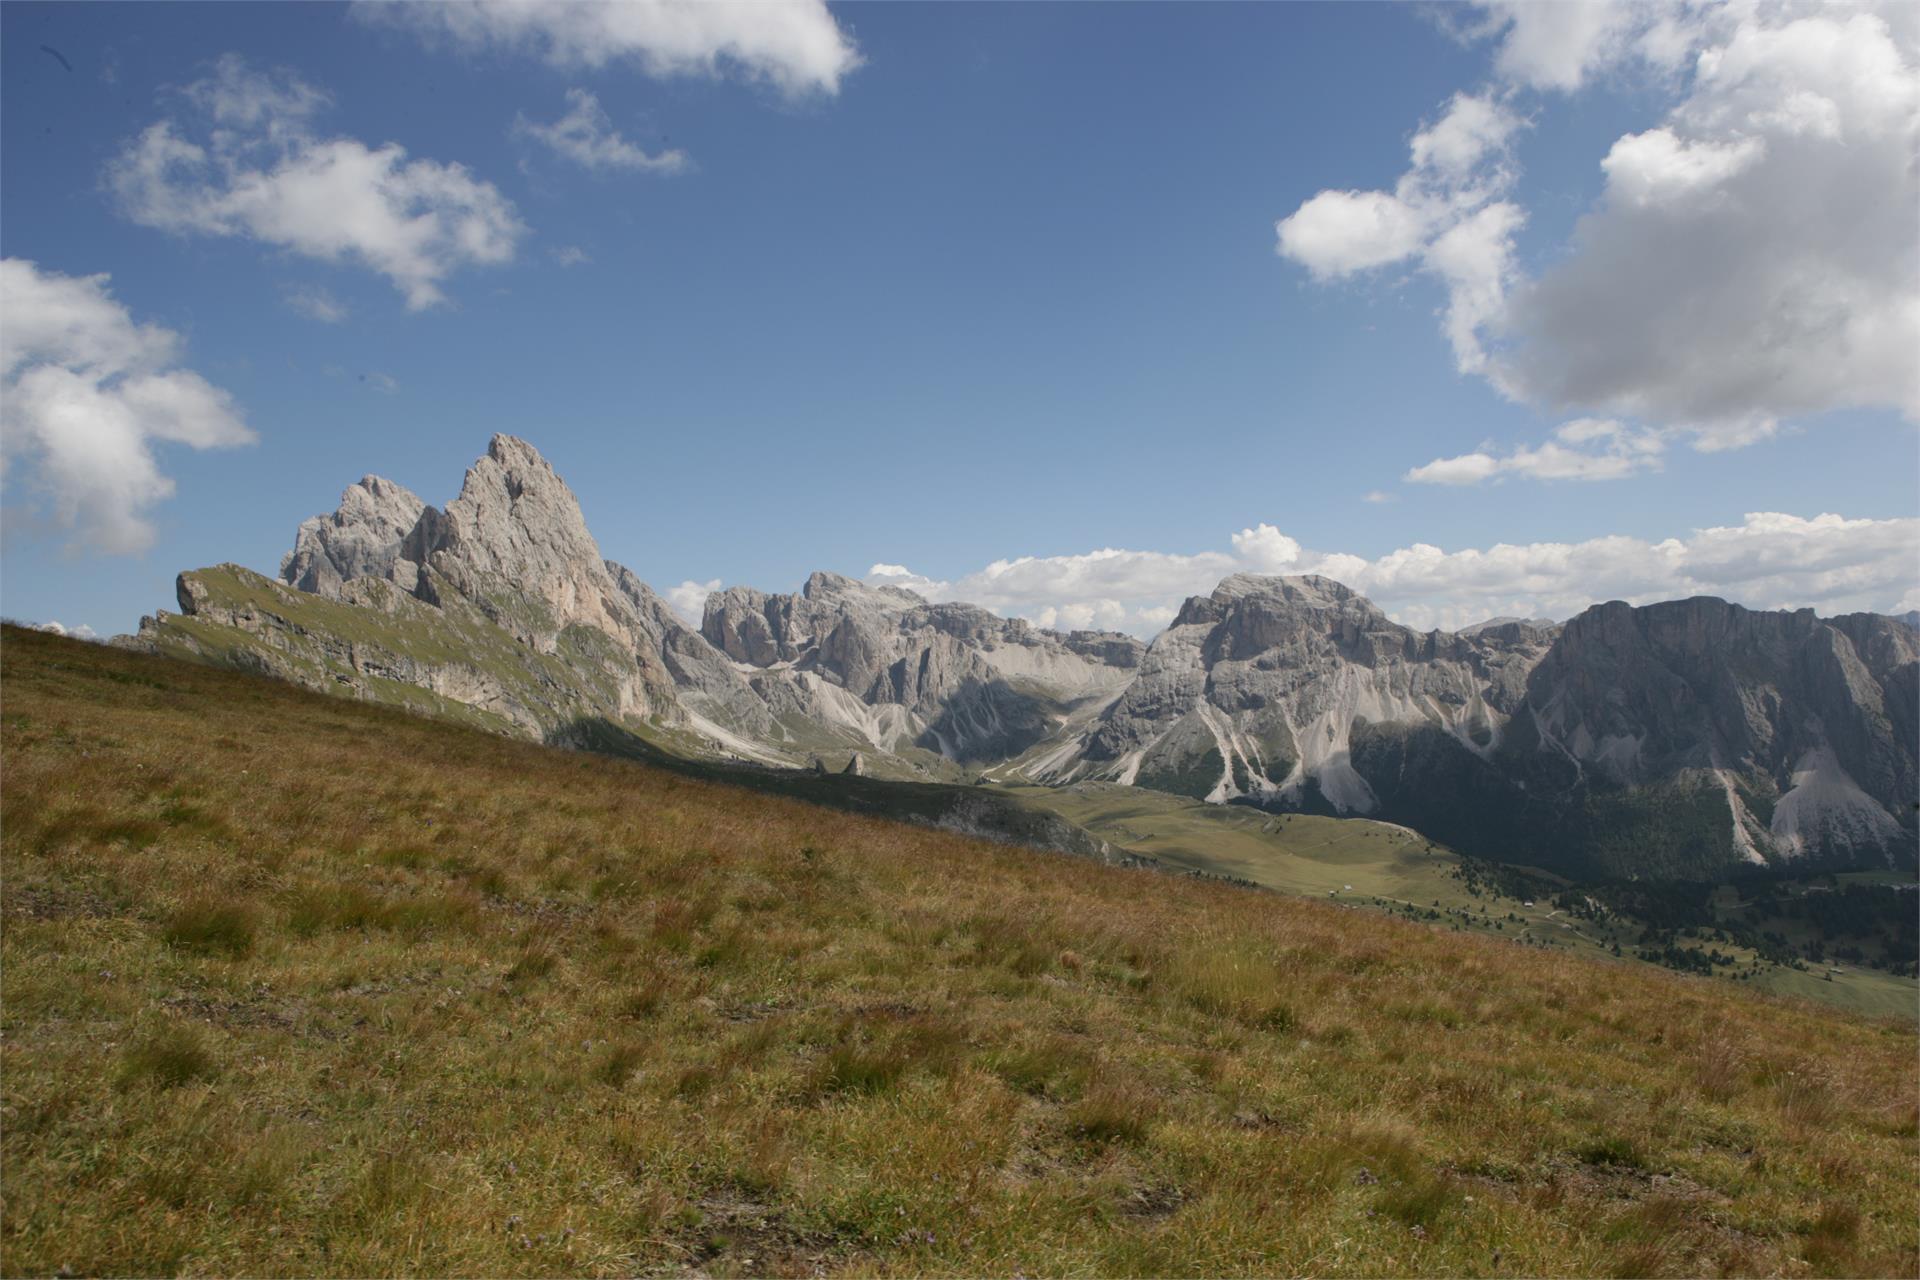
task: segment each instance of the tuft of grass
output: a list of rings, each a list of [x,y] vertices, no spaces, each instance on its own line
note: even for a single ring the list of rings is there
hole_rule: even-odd
[[[1197,943],[1181,948],[1160,971],[1157,977],[1165,989],[1196,1009],[1213,1017],[1231,1018],[1253,1027],[1281,1033],[1295,1028],[1297,1020],[1292,1006],[1286,997],[1289,980],[1279,965],[1269,956],[1256,949],[1222,940],[1221,944]]]
[[[545,930],[533,929],[523,935],[513,962],[505,976],[509,983],[524,984],[550,976],[559,965],[561,950],[558,940]]]
[[[981,963],[1000,966],[1020,977],[1031,977],[1046,972],[1052,967],[1059,949],[1049,941],[1038,922],[996,912],[979,915],[969,922],[968,929],[974,939],[976,959]]]
[[[1075,1137],[1095,1144],[1138,1143],[1146,1138],[1150,1125],[1160,1110],[1160,1102],[1152,1092],[1138,1085],[1118,1083],[1102,1083],[1092,1088],[1066,1111],[1067,1130]]]
[[[1448,1178],[1432,1174],[1417,1174],[1409,1178],[1396,1181],[1382,1190],[1375,1203],[1380,1212],[1408,1227],[1419,1227],[1428,1232],[1438,1232],[1461,1203],[1462,1194]]]
[[[854,1017],[843,1020],[819,1065],[816,1088],[823,1093],[856,1093],[874,1095],[891,1091],[912,1071],[942,1072],[952,1063],[957,1040],[951,1029],[937,1020],[909,1015],[897,1018],[882,1015],[878,1017]]]
[[[911,1058],[902,1046],[895,1044],[842,1043],[830,1049],[823,1060],[820,1076],[820,1088],[827,1092],[850,1092],[877,1094],[890,1090],[904,1076],[911,1065]]]
[[[1775,1084],[1774,1091],[1780,1112],[1792,1124],[1800,1127],[1817,1128],[1829,1123],[1833,1114],[1833,1103],[1827,1083],[1810,1071],[1788,1072]]]
[[[257,931],[256,913],[249,906],[203,898],[195,898],[183,904],[170,915],[162,931],[162,937],[169,946],[182,951],[202,955],[220,955],[236,959],[250,955],[254,948]]]
[[[1037,1042],[1009,1046],[993,1053],[987,1061],[991,1069],[1008,1084],[1027,1094],[1056,1097],[1076,1097],[1083,1091],[1097,1069],[1089,1052],[1067,1037],[1054,1035]]]
[[[644,1046],[636,1043],[621,1043],[606,1050],[595,1067],[593,1073],[595,1079],[616,1089],[624,1087],[634,1074],[646,1060],[647,1055]]]
[[[159,1028],[134,1042],[123,1052],[120,1079],[125,1086],[147,1085],[162,1089],[169,1089],[214,1076],[217,1069],[214,1057],[208,1049],[202,1034],[193,1025],[176,1023]]]
[[[384,899],[371,889],[356,883],[305,886],[295,893],[287,909],[288,926],[296,936],[309,938],[326,931],[370,930],[387,926],[391,917],[390,908]]]
[[[1737,1094],[1745,1085],[1746,1063],[1736,1046],[1725,1038],[1716,1037],[1704,1044],[1696,1056],[1696,1082],[1702,1094],[1716,1102],[1726,1102]]]
[[[1805,1229],[1806,1243],[1804,1253],[1806,1259],[1820,1275],[1843,1276],[1863,1274],[1857,1245],[1861,1234],[1862,1218],[1858,1209],[1850,1203],[1828,1201]]]
[[[668,973],[656,970],[648,974],[621,998],[618,1007],[620,1015],[627,1019],[639,1021],[651,1018],[660,1012],[672,990],[672,978]]]
[[[1590,1165],[1638,1170],[1647,1168],[1647,1158],[1633,1138],[1622,1135],[1610,1135],[1579,1145],[1574,1152],[1576,1158]]]

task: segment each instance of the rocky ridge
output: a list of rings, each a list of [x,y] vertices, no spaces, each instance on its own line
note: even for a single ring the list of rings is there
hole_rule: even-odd
[[[1127,690],[1077,732],[1013,762],[1004,772],[1055,785],[1096,778],[1271,808],[1364,815],[1405,823],[1463,848],[1583,874],[1714,875],[1739,864],[1911,865],[1915,849],[1915,745],[1920,735],[1920,637],[1901,621],[1868,613],[1821,620],[1810,610],[1764,613],[1707,597],[1635,607],[1619,602],[1595,606],[1562,626],[1500,619],[1457,634],[1400,627],[1351,589],[1325,579],[1238,576],[1187,602],[1172,625],[1152,642]]]
[[[959,777],[961,764],[1000,759],[1047,734],[1061,715],[1093,693],[1117,690],[1142,646],[1130,637],[1104,633],[1053,634],[965,605],[931,604],[915,594],[821,573],[798,594],[770,596],[740,588],[715,596],[702,628],[690,628],[636,574],[601,555],[571,490],[531,444],[499,434],[465,475],[458,497],[439,510],[395,483],[370,475],[346,490],[336,511],[302,522],[276,582],[231,565],[182,574],[176,586],[181,613],[143,619],[138,644],[269,672],[315,686],[420,706],[408,685],[522,732],[556,736],[580,719],[598,717],[668,735],[678,747],[778,766],[803,766],[818,755],[890,776]]]
[[[801,717],[857,736],[877,751],[897,754],[918,750],[961,763],[1000,762],[1046,738],[1088,703],[1117,693],[1131,677],[1144,646],[1130,636],[1098,632],[1055,633],[963,603],[932,604],[908,590],[867,585],[832,573],[815,573],[797,595],[770,595],[738,587],[708,597],[701,631],[708,641],[735,662],[764,674],[759,682],[769,698]]]
[[[1265,577],[1241,574],[1227,578],[1209,596],[1192,598],[1146,652],[1136,679],[1082,734],[1021,766],[1035,780],[1059,782],[1091,777],[1184,792],[1215,801],[1245,798],[1298,807],[1317,797],[1338,812],[1371,813],[1379,806],[1371,788],[1350,762],[1353,726],[1371,721],[1435,725],[1475,755],[1488,755],[1521,699],[1526,674],[1551,645],[1552,631],[1521,622],[1487,627],[1470,634],[1419,633],[1391,621],[1375,605],[1343,585],[1321,577]]]
[[[443,510],[374,475],[347,488],[337,511],[302,522],[276,581],[229,564],[179,576],[179,613],[144,618],[135,644],[553,741],[589,740],[583,726],[604,722],[680,753],[888,779],[1125,783],[1222,801],[1401,821],[1466,850],[1588,874],[1716,875],[1741,864],[1904,865],[1913,862],[1920,669],[1914,628],[1895,618],[1754,612],[1713,599],[1597,606],[1563,625],[1501,618],[1455,633],[1404,628],[1353,590],[1326,578],[1235,575],[1191,600],[1150,646],[1114,632],[1052,632],[978,608],[819,572],[793,595],[734,588],[710,595],[699,627],[690,627],[633,572],[601,555],[569,487],[527,442],[497,435]]]

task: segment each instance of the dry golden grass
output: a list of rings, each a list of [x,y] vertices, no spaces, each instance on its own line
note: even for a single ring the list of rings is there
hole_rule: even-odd
[[[251,679],[8,629],[0,643],[0,911],[4,1191],[0,1271],[278,1275],[736,1273],[1915,1275],[1917,1269],[1915,1030],[1767,999],[1721,984],[1519,949],[1337,907],[968,841],[470,732]]]

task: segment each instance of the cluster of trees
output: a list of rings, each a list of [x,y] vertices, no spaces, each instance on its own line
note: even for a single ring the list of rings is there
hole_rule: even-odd
[[[1920,904],[1912,891],[1881,884],[1840,884],[1833,875],[1802,883],[1756,882],[1727,926],[1729,935],[1769,956],[1783,953],[1816,963],[1839,961],[1913,977],[1920,972]]]
[[[1637,957],[1695,973],[1739,962],[1713,945],[1748,949],[1766,963],[1804,969],[1810,964],[1842,963],[1920,977],[1920,900],[1911,889],[1879,884],[1843,883],[1832,874],[1800,878],[1756,877],[1731,885],[1695,880],[1606,880],[1568,886],[1531,870],[1465,857],[1453,873],[1473,896],[1547,902],[1570,918],[1641,929]],[[1709,946],[1682,946],[1683,939]]]
[[[1683,947],[1670,942],[1657,950],[1650,946],[1643,946],[1634,953],[1642,960],[1678,970],[1712,975],[1716,967],[1729,967],[1737,963],[1737,957],[1717,950],[1707,951],[1692,947]]]

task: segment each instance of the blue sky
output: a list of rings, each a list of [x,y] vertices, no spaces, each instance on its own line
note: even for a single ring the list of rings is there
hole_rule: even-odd
[[[604,551],[663,590],[715,580],[789,590],[816,568],[894,579],[1051,622],[1153,629],[1180,596],[1235,568],[1335,571],[1418,624],[1710,590],[1756,604],[1889,609],[1920,604],[1912,377],[1867,359],[1845,378],[1813,372],[1819,341],[1767,343],[1785,311],[1714,293],[1749,264],[1689,282],[1676,202],[1720,245],[1700,183],[1718,182],[1720,207],[1828,162],[1812,125],[1725,125],[1739,92],[1663,52],[1740,49],[1784,32],[1813,47],[1790,9],[1669,36],[1602,17],[1600,32],[1531,31],[1524,13],[1380,5],[790,5],[805,40],[721,29],[707,59],[669,65],[645,26],[601,66],[567,53],[562,32],[500,24],[464,32],[333,5],[8,5],[0,12],[0,251],[46,278],[111,277],[91,293],[179,336],[171,362],[227,397],[211,425],[141,446],[171,485],[103,547],[86,504],[66,523],[57,433],[10,384],[1,594],[7,615],[121,632],[170,599],[176,570],[230,559],[272,573],[300,521],[372,471],[444,503],[493,431],[529,438],[573,485]],[[271,177],[300,150],[344,139],[460,170],[494,222],[490,249],[441,252],[423,295],[352,247],[332,258],[253,215],[180,210],[123,179],[145,132],[164,120],[177,138],[218,154],[215,129],[256,130],[236,164]],[[1829,318],[1911,317],[1919,290],[1901,246],[1842,223],[1756,231],[1751,252],[1868,282],[1821,303]],[[1603,255],[1675,260],[1645,297],[1647,323],[1696,309],[1700,352],[1655,371],[1633,350],[1581,367],[1580,316],[1601,316],[1603,344],[1640,324]],[[1444,313],[1475,285],[1436,247],[1461,218],[1496,204],[1525,220],[1473,245],[1498,256],[1480,369],[1449,340]],[[1410,142],[1451,116],[1456,93],[1488,104],[1502,136],[1410,189]],[[539,136],[583,102],[589,140],[681,164],[583,164]],[[294,143],[210,114],[220,84],[280,101]],[[1893,9],[1877,30],[1844,29],[1857,52],[1891,48],[1893,89],[1912,84],[1915,45]],[[1870,153],[1841,176],[1912,218],[1913,177]],[[1757,350],[1737,389],[1697,386],[1688,371]],[[1910,147],[1908,125],[1861,120],[1835,90],[1842,126]],[[1405,231],[1359,224],[1355,193],[1380,193]],[[1801,75],[1816,98],[1823,69],[1783,54],[1747,76]],[[1864,235],[1885,270],[1831,261]],[[1747,512],[1840,523],[1753,525]],[[26,330],[25,303],[7,297],[7,326]]]

